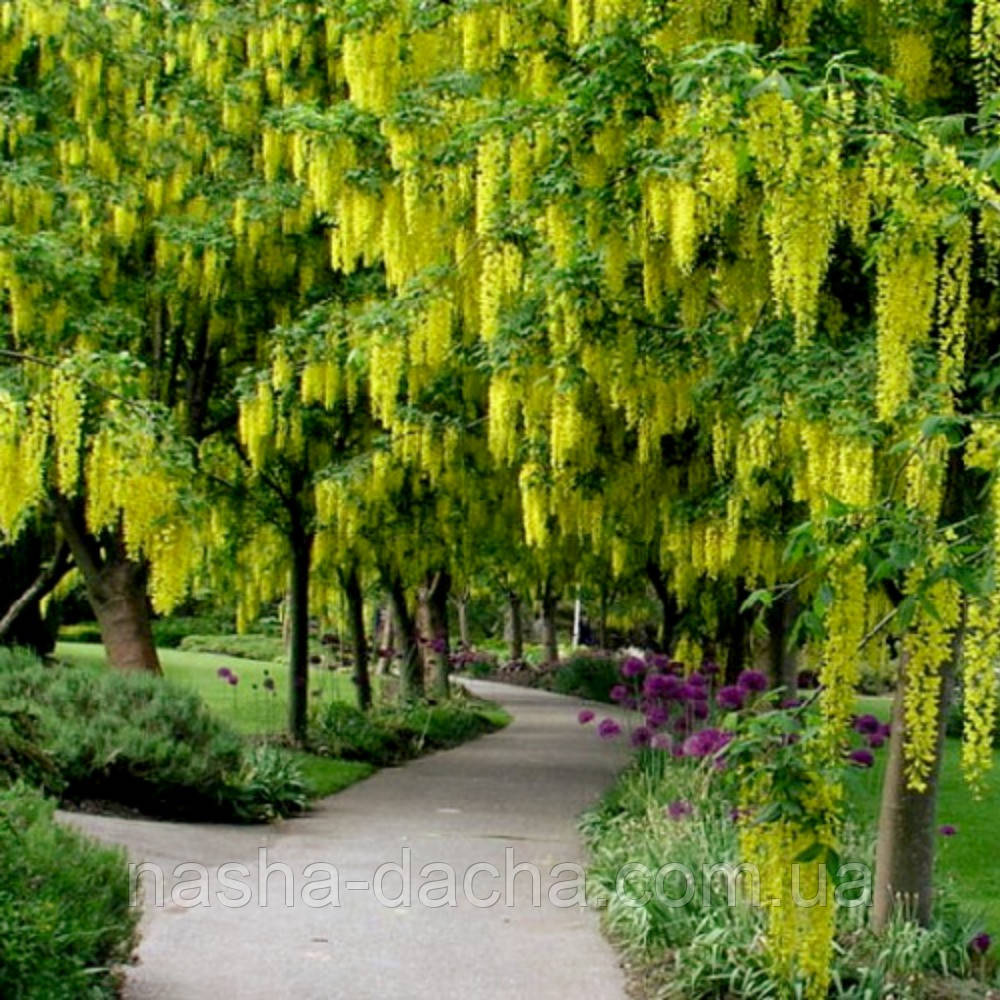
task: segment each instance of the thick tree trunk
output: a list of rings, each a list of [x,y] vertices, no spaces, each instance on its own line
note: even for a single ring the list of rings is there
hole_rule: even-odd
[[[432,682],[434,695],[439,698],[447,698],[450,692],[449,684],[450,668],[450,642],[448,616],[448,602],[451,585],[451,575],[444,569],[429,578],[427,589],[428,629],[426,637],[428,641],[427,649],[432,670]]]
[[[98,623],[109,664],[113,669],[158,674],[162,672],[153,638],[149,603],[146,590],[147,576],[145,567],[127,558],[121,538],[114,538],[103,553],[100,544],[86,531],[80,506],[60,496],[54,504],[59,523],[78,569],[83,577],[89,600]]]
[[[359,569],[355,564],[342,578],[348,606],[348,613],[352,637],[354,664],[353,680],[356,688],[359,706],[363,710],[368,710],[372,703],[372,690],[368,664],[369,654],[365,631],[364,612],[364,600]]]
[[[300,524],[293,523],[291,532],[292,564],[290,583],[288,618],[290,623],[289,634],[289,732],[295,742],[302,744],[307,739],[309,678],[309,583],[312,555],[313,536]]]
[[[512,663],[522,663],[524,655],[523,606],[522,598],[511,590],[508,594],[508,613],[507,632],[509,647],[509,658]]]
[[[674,644],[678,622],[679,612],[678,602],[667,586],[666,578],[659,564],[650,559],[646,566],[646,575],[652,587],[661,606],[661,622],[658,639],[660,652],[669,653]]]
[[[873,929],[879,933],[885,930],[894,915],[899,913],[923,926],[929,925],[932,913],[936,807],[940,770],[945,740],[947,716],[953,693],[961,651],[962,633],[961,628],[952,643],[952,655],[942,669],[942,673],[935,758],[925,792],[916,791],[908,788],[905,770],[905,749],[906,735],[904,709],[908,655],[905,646],[900,656],[899,675],[893,705],[887,766],[883,784],[878,830],[872,918]]]
[[[405,588],[399,576],[392,576],[389,589],[394,612],[397,640],[401,644],[400,675],[400,700],[405,703],[423,698],[425,692],[423,671],[416,631],[416,624],[408,606]]]
[[[162,673],[152,633],[151,619],[146,589],[147,575],[144,567],[132,561],[123,559],[107,562],[94,580],[87,580],[87,590],[99,627],[110,666],[116,670],[146,672],[156,674]]]
[[[558,661],[559,655],[556,615],[558,607],[558,598],[553,591],[551,583],[547,583],[543,592],[541,604],[542,639],[544,658],[547,663],[554,663]]]

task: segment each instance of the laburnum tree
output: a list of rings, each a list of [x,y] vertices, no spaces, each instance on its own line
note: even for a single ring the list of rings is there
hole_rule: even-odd
[[[826,755],[838,759],[853,706],[860,657],[893,657],[900,691],[882,830],[875,924],[882,925],[902,898],[925,917],[930,896],[929,817],[940,750],[940,704],[965,617],[966,769],[973,783],[982,776],[997,707],[988,624],[996,611],[991,564],[995,516],[980,487],[994,474],[992,277],[997,225],[993,159],[996,12],[991,4],[793,3],[581,3],[375,4],[343,8],[341,53],[351,101],[380,120],[397,173],[379,205],[389,287],[401,287],[423,268],[447,268],[454,277],[454,331],[476,331],[490,372],[489,402],[495,449],[518,469],[527,539],[540,548],[553,530],[587,538],[600,531],[615,477],[635,463],[655,474],[675,463],[678,482],[658,507],[660,564],[682,609],[707,589],[738,609],[741,596],[780,584],[801,603],[823,686]],[[832,935],[832,908],[775,908],[769,939],[779,966],[816,996],[826,993]],[[743,846],[775,883],[817,834],[790,810],[747,827]],[[845,806],[840,788],[818,784],[811,807],[832,846]],[[764,784],[746,791],[751,808],[776,793]]]
[[[219,352],[221,383],[241,350],[262,371],[242,405],[245,450],[280,433],[270,336],[344,275],[373,271],[372,301],[350,316],[346,358],[388,446],[358,466],[372,471],[325,496],[313,471],[316,524],[394,526],[367,551],[407,618],[415,588],[446,568],[453,532],[419,550],[433,511],[472,509],[461,468],[470,454],[516,476],[525,542],[546,567],[576,546],[610,554],[612,566],[655,569],[664,607],[689,624],[717,625],[716,645],[740,656],[744,609],[779,599],[802,608],[797,632],[820,676],[825,737],[816,775],[841,758],[863,656],[897,671],[897,702],[879,843],[875,922],[882,927],[903,899],[920,919],[929,914],[934,793],[942,746],[941,709],[960,661],[966,723],[963,762],[973,788],[985,777],[996,718],[998,462],[995,282],[1000,230],[996,145],[1000,15],[994,0],[957,4],[884,0],[699,0],[651,4],[641,0],[278,2],[170,5],[22,2],[3,5],[2,67],[13,85],[6,124],[5,278],[13,367],[4,399],[3,440],[18,474],[1,514],[9,534],[46,495],[82,507],[108,558],[152,568],[152,596],[163,605],[224,541],[225,521],[197,536],[182,487],[185,446],[165,447],[187,405],[177,391],[200,331]],[[838,783],[816,781],[805,818],[763,776],[746,789],[748,821],[741,843],[780,899],[792,863],[814,844],[834,849],[847,803]],[[777,969],[816,998],[828,989],[833,906],[772,908],[768,941]],[[689,635],[673,654],[696,660],[704,636]],[[317,344],[319,367],[344,349]],[[827,877],[816,859],[805,863],[815,882]],[[54,370],[27,358],[58,353]]]

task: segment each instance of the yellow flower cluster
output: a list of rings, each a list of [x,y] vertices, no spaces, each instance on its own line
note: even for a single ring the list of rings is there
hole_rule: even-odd
[[[905,750],[906,775],[908,787],[919,792],[926,791],[930,774],[937,761],[937,745],[940,716],[943,666],[953,652],[954,631],[959,626],[961,601],[958,586],[953,580],[945,579],[936,582],[926,589],[926,599],[933,607],[933,613],[924,606],[919,610],[914,624],[908,634],[904,651],[905,663],[903,670]],[[924,577],[923,571],[916,569],[908,575],[907,592],[914,595],[918,592]],[[938,552],[936,558],[940,559],[944,553]]]
[[[848,552],[832,567],[829,576],[835,596],[826,621],[827,634],[824,642],[820,673],[822,688],[821,703],[824,731],[824,750],[835,759],[842,750],[849,733],[849,724],[855,709],[856,692],[860,674],[861,647],[866,619],[866,572],[864,566],[851,558],[852,553]]]
[[[53,378],[50,390],[50,422],[53,436],[55,464],[55,484],[58,491],[66,497],[74,497],[78,491],[83,433],[84,399],[82,386],[77,378],[61,369]]]

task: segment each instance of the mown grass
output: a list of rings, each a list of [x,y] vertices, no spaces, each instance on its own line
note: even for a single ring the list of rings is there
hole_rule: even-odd
[[[971,915],[981,914],[984,926],[996,939],[1000,934],[1000,867],[997,863],[995,849],[1000,839],[1000,751],[994,754],[995,771],[981,799],[975,799],[961,773],[961,742],[956,739],[947,739],[939,790],[938,824],[957,827],[958,833],[950,838],[940,837],[938,844],[938,876],[952,880],[963,909]],[[877,755],[876,766],[859,781],[857,807],[860,816],[877,820],[886,756],[884,752]],[[890,714],[890,698],[866,697],[859,700],[860,711],[872,713],[887,721]]]
[[[159,656],[166,677],[197,692],[213,712],[223,717],[237,730],[247,735],[265,735],[285,732],[288,707],[288,665],[177,649],[159,649]],[[310,694],[314,702],[335,700],[355,703],[355,691],[349,677],[344,674],[326,670],[315,670],[311,673]],[[55,649],[57,657],[76,666],[106,667],[107,660],[101,644],[60,642]],[[230,669],[240,680],[235,688],[219,677],[217,671],[223,667]],[[274,680],[274,692],[264,689],[264,680],[269,677]]]

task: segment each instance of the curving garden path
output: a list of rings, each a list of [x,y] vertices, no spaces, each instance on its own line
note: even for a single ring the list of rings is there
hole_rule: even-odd
[[[138,964],[128,971],[125,1000],[332,1000],[533,998],[599,997],[609,1000],[625,996],[624,977],[591,909],[553,904],[547,892],[553,881],[562,883],[562,898],[575,896],[571,868],[552,875],[553,865],[582,861],[575,818],[610,782],[623,761],[621,748],[598,742],[592,728],[577,724],[578,702],[542,691],[469,681],[470,689],[505,706],[515,720],[504,731],[378,774],[321,803],[306,816],[269,827],[195,825],[70,814],[66,820],[102,839],[125,846],[133,860],[157,863],[166,874],[162,907],[147,897]],[[404,864],[404,847],[409,849],[412,905],[383,906],[370,886],[381,863]],[[419,872],[428,863],[448,864],[455,872],[456,906],[422,906],[418,891],[437,881],[430,898],[447,897],[447,871]],[[210,876],[204,884],[199,868],[180,873],[185,886],[180,902],[206,892],[208,905],[184,906],[172,897],[174,867],[185,861],[204,865]],[[268,865],[288,865],[291,880],[279,869],[268,880],[268,906],[261,906],[259,850],[266,847]],[[522,871],[508,888],[511,851],[514,865],[533,864],[540,870],[540,905],[535,905],[532,873]],[[471,883],[471,896],[487,903],[493,891],[501,896],[494,905],[478,905],[467,897],[462,883],[477,862],[496,869],[481,868]],[[383,901],[396,901],[404,880],[390,873],[381,882]],[[228,861],[247,866],[228,870],[240,889],[218,885],[215,871]],[[251,895],[244,907],[222,906],[220,892],[229,903]],[[334,881],[339,891],[339,906],[318,905],[331,902]],[[285,907],[285,881],[292,885],[291,907]]]

